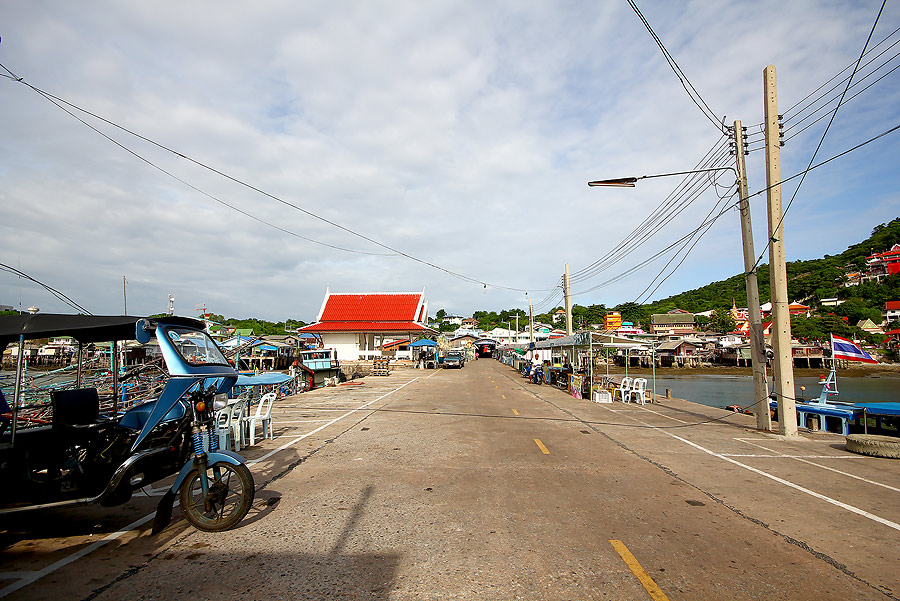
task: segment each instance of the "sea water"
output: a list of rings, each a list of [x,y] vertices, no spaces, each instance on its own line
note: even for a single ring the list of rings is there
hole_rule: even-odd
[[[704,374],[662,375],[656,374],[656,394],[664,396],[666,389],[671,389],[673,397],[717,407],[724,407],[735,404],[745,407],[754,403],[753,377],[749,375],[726,375]],[[880,376],[842,377],[838,371],[838,386],[839,394],[831,397],[832,401],[869,403],[878,402],[900,402],[900,374]],[[818,383],[818,377],[801,377],[795,377],[795,393],[798,400],[815,400],[821,392],[823,386]],[[650,374],[640,374],[648,379],[648,388],[652,382]],[[769,392],[774,391],[770,375],[769,382]]]

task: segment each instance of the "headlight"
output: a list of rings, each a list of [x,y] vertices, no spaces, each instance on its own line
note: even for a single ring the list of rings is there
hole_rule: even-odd
[[[215,395],[213,403],[213,410],[218,411],[227,407],[228,402],[228,398],[226,393],[219,393]]]

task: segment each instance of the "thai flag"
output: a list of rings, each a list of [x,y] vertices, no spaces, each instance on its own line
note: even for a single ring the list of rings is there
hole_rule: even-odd
[[[870,363],[879,363],[857,345],[851,341],[837,336],[832,335],[831,340],[833,355],[833,359],[842,359]]]

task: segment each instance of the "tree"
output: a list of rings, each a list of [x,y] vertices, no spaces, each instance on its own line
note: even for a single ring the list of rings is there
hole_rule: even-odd
[[[443,319],[446,315],[446,311],[442,308],[443,309],[439,309],[435,315],[436,319],[439,321],[443,321]]]
[[[714,311],[710,318],[709,325],[713,331],[724,334],[734,331],[736,327],[736,323],[734,318],[728,309],[719,309]]]
[[[615,309],[621,314],[623,322],[630,322],[636,325],[641,324],[646,324],[650,316],[648,306],[643,306],[633,302],[627,302],[616,306]]]
[[[802,316],[794,316],[791,320],[791,331],[792,335],[799,339],[808,341],[817,340],[822,340],[827,337],[822,327],[823,323],[822,319],[813,317],[809,318]]]

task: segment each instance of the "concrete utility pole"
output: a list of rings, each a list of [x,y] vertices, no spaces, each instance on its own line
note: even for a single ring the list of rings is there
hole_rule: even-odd
[[[532,303],[530,294],[528,298],[529,308],[529,325],[530,343],[534,344],[534,325]]]
[[[569,266],[566,262],[565,267],[564,281],[566,324],[566,335],[573,335],[572,318],[572,308],[570,284]]]
[[[780,434],[787,436],[798,436],[792,358],[789,301],[788,296],[781,193],[779,116],[777,106],[776,71],[774,64],[764,68],[765,137],[768,207],[770,274],[773,314],[772,340],[775,355],[774,360],[775,391],[777,396],[779,429]]]
[[[743,131],[741,121],[737,119],[734,123],[734,136],[739,192],[742,241],[744,260],[746,292],[747,296],[750,331],[752,370],[754,386],[754,408],[758,429],[767,431],[771,429],[766,368],[765,344],[761,317],[757,275],[755,267],[755,254],[752,231],[750,207],[748,196],[748,184],[746,170]]]

